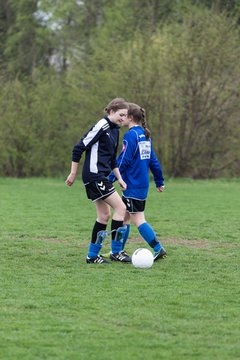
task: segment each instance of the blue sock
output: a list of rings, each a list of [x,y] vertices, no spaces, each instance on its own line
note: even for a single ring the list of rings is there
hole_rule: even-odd
[[[111,252],[114,254],[119,253],[122,249],[122,241],[112,240],[111,241]]]
[[[155,252],[159,251],[162,246],[158,240],[155,233],[150,225],[146,222],[142,224],[138,227],[139,234],[140,233],[143,238]]]
[[[88,257],[91,258],[95,258],[99,253],[102,247],[102,245],[93,243],[90,243],[88,253]]]
[[[127,228],[124,234],[123,239],[122,246],[122,250],[123,250],[128,239],[130,231],[130,224],[127,224],[125,225]]]

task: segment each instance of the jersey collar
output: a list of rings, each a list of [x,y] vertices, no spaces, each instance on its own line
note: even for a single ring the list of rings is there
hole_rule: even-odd
[[[121,127],[119,126],[118,125],[113,123],[114,122],[110,122],[112,121],[106,116],[106,117],[103,118],[106,119],[109,124],[110,128],[115,128],[119,129]]]

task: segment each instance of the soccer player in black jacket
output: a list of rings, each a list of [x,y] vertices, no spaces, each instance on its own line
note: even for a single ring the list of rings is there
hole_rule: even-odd
[[[111,233],[112,235],[110,260],[125,262],[131,262],[131,258],[124,252],[121,252],[122,248],[121,242],[115,237],[117,230],[122,227],[126,209],[126,207],[113,185],[108,179],[108,176],[113,170],[122,190],[126,190],[126,185],[122,178],[117,165],[116,158],[119,139],[119,125],[126,119],[128,110],[128,104],[123,98],[116,98],[111,101],[105,109],[107,115],[96,123],[73,148],[71,171],[66,181],[66,185],[70,186],[75,182],[79,162],[83,153],[86,153],[85,159],[82,171],[82,177],[88,198],[95,204],[97,213],[97,218],[92,231],[92,237],[86,261],[88,263],[95,263],[100,264],[108,262],[99,254],[102,244],[98,235],[102,231],[106,230],[108,221],[110,217],[110,207],[113,208],[113,213],[111,225]]]

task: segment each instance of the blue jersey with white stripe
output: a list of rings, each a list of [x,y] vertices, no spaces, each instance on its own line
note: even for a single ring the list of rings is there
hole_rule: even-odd
[[[97,122],[82,138],[79,143],[74,146],[72,154],[72,161],[79,162],[84,151],[85,153],[85,160],[83,166],[82,173],[82,177],[84,184],[95,181],[101,180],[107,177],[113,169],[117,167],[116,157],[117,153],[117,149],[119,141],[119,127],[108,119],[108,117],[105,117]]]
[[[154,151],[151,140],[146,138],[144,129],[140,126],[137,125],[129,129],[129,131],[125,133],[123,140],[122,150],[117,160],[120,172],[123,179],[127,185],[127,189],[122,193],[126,197],[133,198],[141,200],[145,200],[147,197],[149,186],[149,168],[152,173],[157,187],[164,185],[164,179],[160,162],[158,160]],[[116,179],[113,173],[109,177],[110,181],[115,181]]]

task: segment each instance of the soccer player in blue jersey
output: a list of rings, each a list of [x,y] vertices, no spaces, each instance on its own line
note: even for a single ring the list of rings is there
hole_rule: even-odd
[[[128,126],[129,130],[125,134],[123,140],[122,150],[117,160],[120,172],[123,179],[127,186],[124,190],[122,199],[126,206],[127,210],[124,221],[127,226],[127,230],[124,235],[122,252],[127,255],[124,249],[130,230],[130,221],[136,225],[140,234],[143,238],[154,251],[154,261],[166,257],[167,253],[159,241],[154,231],[145,218],[144,210],[149,188],[149,168],[153,175],[157,191],[161,193],[164,191],[164,179],[161,166],[155,154],[150,136],[150,132],[146,125],[145,112],[143,108],[133,103],[129,103],[128,114],[127,118],[123,122],[123,126]],[[113,182],[117,179],[112,172],[108,180]]]
[[[128,110],[128,104],[123,98],[116,98],[111,101],[105,109],[107,115],[97,122],[83,137],[73,148],[72,157],[71,171],[65,182],[68,186],[72,186],[77,176],[78,165],[84,151],[86,155],[82,171],[82,177],[88,198],[95,204],[97,213],[97,218],[92,231],[92,237],[86,260],[87,263],[102,264],[108,263],[103,256],[99,255],[102,245],[101,239],[98,235],[106,230],[108,221],[110,218],[110,207],[113,208],[113,213],[111,225],[111,233],[112,237],[111,246],[111,253],[114,260],[126,263],[131,262],[131,258],[121,252],[122,248],[122,239],[118,237],[118,229],[122,229],[126,208],[121,198],[108,178],[112,170],[122,189],[126,191],[126,185],[122,178],[117,165],[116,157],[119,140],[119,127],[126,118]]]

